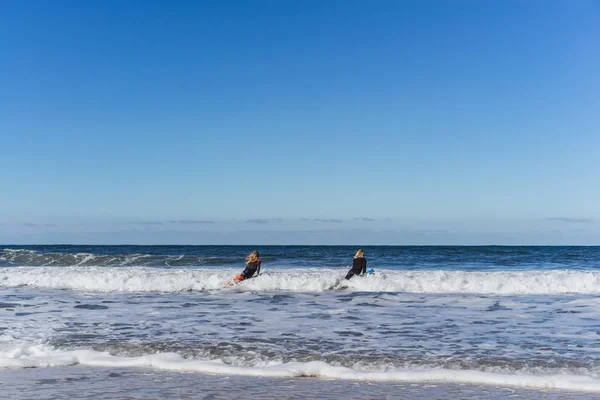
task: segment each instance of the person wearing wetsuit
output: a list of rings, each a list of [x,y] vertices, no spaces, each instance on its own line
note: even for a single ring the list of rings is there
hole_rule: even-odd
[[[367,262],[364,256],[365,253],[363,249],[359,249],[354,257],[352,269],[346,275],[345,279],[349,279],[356,275],[366,275],[366,266]]]
[[[255,251],[246,257],[246,267],[242,273],[238,276],[232,279],[227,285],[230,285],[237,281],[242,281],[251,278],[255,273],[260,274],[260,269],[262,262],[259,258],[260,256],[258,251]]]

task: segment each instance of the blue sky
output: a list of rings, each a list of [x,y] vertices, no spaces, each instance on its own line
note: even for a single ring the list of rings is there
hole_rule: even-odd
[[[115,1],[95,2],[61,1],[2,2],[0,6],[0,143],[3,150],[0,159],[0,242],[132,242],[306,243],[362,242],[391,244],[446,243],[600,244],[600,3],[596,1],[378,1],[279,2]]]

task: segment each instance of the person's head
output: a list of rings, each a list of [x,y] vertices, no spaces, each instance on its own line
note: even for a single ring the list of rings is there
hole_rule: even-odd
[[[359,249],[356,253],[354,257],[355,259],[358,258],[364,258],[365,253],[363,249]]]
[[[253,252],[249,254],[246,258],[247,263],[250,263],[258,261],[260,256],[258,251],[253,251]]]

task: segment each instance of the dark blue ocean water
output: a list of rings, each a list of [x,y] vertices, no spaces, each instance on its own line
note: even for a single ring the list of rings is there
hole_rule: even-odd
[[[354,246],[128,246],[85,246],[73,245],[27,246],[0,246],[0,266],[41,266],[45,265],[62,266],[84,265],[105,266],[198,267],[233,267],[242,265],[247,254],[255,250],[260,251],[263,262],[271,268],[325,268],[346,267],[351,264],[353,256],[358,248]],[[483,271],[546,270],[562,269],[575,270],[594,270],[600,267],[600,246],[587,247],[579,246],[365,246],[365,251],[370,267],[403,270],[450,270]]]

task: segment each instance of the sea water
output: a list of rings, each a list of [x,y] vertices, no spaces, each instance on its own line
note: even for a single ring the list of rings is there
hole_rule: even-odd
[[[407,385],[447,385],[466,384],[475,387],[525,388],[529,390],[572,391],[600,397],[600,247],[495,247],[387,246],[365,247],[368,268],[375,268],[375,274],[344,280],[357,247],[336,246],[4,246],[0,253],[0,368],[0,392],[9,390],[25,368],[35,368],[53,379],[52,370],[63,379],[80,374],[82,369],[120,375],[149,373],[163,378],[185,372],[207,382],[216,379],[311,379],[333,387],[348,387],[348,393],[333,398],[344,398],[353,393],[352,384]],[[244,268],[244,257],[253,250],[259,250],[264,265],[261,275],[230,287],[224,285]]]

